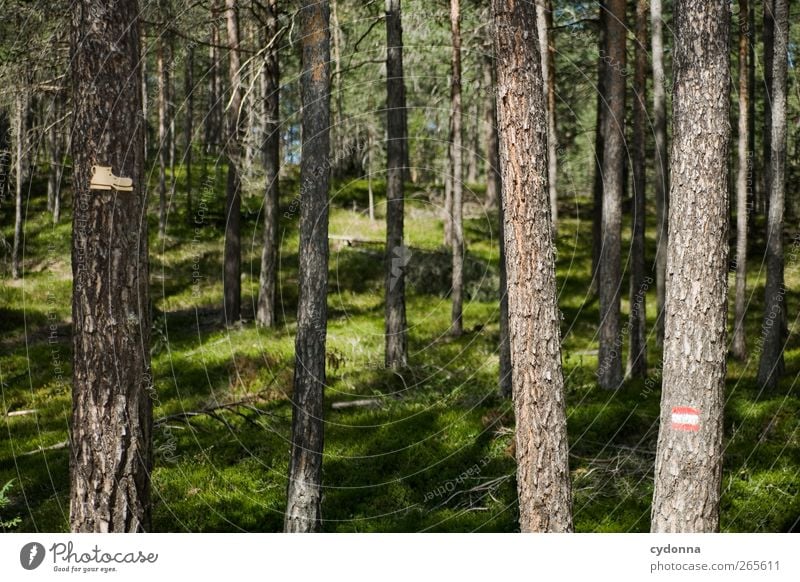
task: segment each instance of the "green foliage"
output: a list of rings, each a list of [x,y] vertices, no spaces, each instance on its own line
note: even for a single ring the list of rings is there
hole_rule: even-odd
[[[21,517],[8,518],[3,516],[4,511],[11,503],[8,496],[13,484],[13,480],[12,480],[5,483],[1,489],[0,487],[0,530],[8,530],[16,528],[21,522]]]

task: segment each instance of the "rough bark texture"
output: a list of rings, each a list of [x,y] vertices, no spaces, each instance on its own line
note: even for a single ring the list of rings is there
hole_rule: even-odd
[[[546,89],[548,145],[548,186],[551,220],[554,231],[557,235],[558,221],[557,190],[557,151],[558,143],[556,130],[555,99],[554,43],[549,30],[552,26],[552,5],[551,0],[536,0],[537,24],[542,65],[542,75]]]
[[[462,211],[463,179],[462,164],[462,138],[461,134],[462,118],[461,75],[461,41],[460,18],[460,0],[450,0],[450,15],[452,42],[451,79],[450,163],[452,198],[452,284],[451,293],[452,305],[450,333],[455,336],[461,335],[463,331],[462,313],[463,309],[463,279],[464,245]]]
[[[264,41],[271,44],[265,54],[265,61],[261,76],[264,100],[263,107],[265,141],[263,145],[263,159],[266,185],[263,210],[264,218],[264,233],[259,282],[259,291],[256,318],[257,324],[264,326],[274,326],[277,320],[276,301],[278,254],[278,229],[280,150],[280,107],[279,98],[280,80],[278,40],[279,26],[277,0],[271,0],[267,3],[266,25],[264,31]]]
[[[625,0],[607,0],[605,59],[605,78],[604,87],[607,106],[603,118],[604,153],[603,158],[603,188],[599,274],[599,292],[600,314],[598,367],[597,374],[600,387],[607,389],[617,389],[622,381],[622,368],[620,324],[621,266],[621,205],[624,192],[625,134],[625,81],[626,55]]]
[[[226,221],[223,276],[223,321],[227,326],[239,321],[241,314],[241,242],[240,238],[241,222],[241,142],[243,130],[241,106],[242,102],[242,94],[240,68],[238,0],[226,0],[227,35],[229,50],[229,71],[231,96],[228,106],[228,135],[225,148],[228,164],[225,211]]]
[[[787,103],[787,73],[789,21],[788,14],[788,0],[774,0],[774,53],[772,61],[772,85],[771,132],[767,236],[766,252],[767,276],[765,291],[765,310],[762,327],[763,345],[759,362],[758,383],[762,388],[771,389],[775,387],[785,372],[783,351],[785,340],[785,296],[783,254],[783,222],[786,179]]]
[[[731,350],[733,356],[739,360],[745,360],[747,353],[744,320],[746,312],[746,294],[748,210],[749,184],[751,164],[751,154],[749,148],[749,129],[750,125],[748,47],[748,0],[739,0],[738,74],[739,78],[738,89],[737,166],[736,189],[736,268],[733,336]]]
[[[729,6],[726,0],[678,0],[675,6],[676,29],[674,59],[672,178],[667,271],[669,275],[666,301],[663,380],[651,528],[653,532],[713,532],[719,529],[719,505],[722,461],[723,397],[726,369],[726,321],[728,233],[728,180],[727,165],[730,130],[729,113]],[[698,411],[697,423],[688,423],[675,416],[675,407],[688,407]]]
[[[406,105],[403,66],[403,44],[400,0],[386,0],[387,60],[387,192],[385,268],[385,363],[387,367],[394,368],[404,367],[407,363],[407,329],[405,299],[405,280],[404,273],[408,257],[404,245],[404,178],[403,155],[407,134],[405,109]]]
[[[484,121],[486,156],[486,171],[487,184],[485,206],[488,209],[500,208],[500,189],[501,183],[500,176],[497,128],[496,118],[497,112],[493,89],[495,84],[494,63],[493,57],[489,54],[484,65],[484,84],[487,89],[493,90],[488,95],[490,102],[484,109],[485,117]]]
[[[516,422],[517,481],[521,530],[525,532],[563,532],[572,530],[570,483],[563,380],[561,361],[559,315],[556,299],[553,235],[548,213],[546,112],[537,37],[535,8],[532,3],[509,0],[494,0],[498,117],[505,226],[504,230],[508,283],[510,335],[513,370],[513,393]]]
[[[663,23],[662,4],[661,0],[651,0],[652,42],[653,98],[653,129],[655,145],[655,191],[656,213],[656,254],[655,261],[657,306],[656,331],[657,346],[663,346],[664,330],[664,314],[666,291],[666,264],[668,240],[668,218],[669,168],[667,138],[666,93],[666,80],[664,66]]]
[[[167,210],[166,187],[166,170],[168,159],[167,134],[168,130],[167,123],[167,92],[169,72],[166,62],[165,47],[165,41],[163,37],[158,39],[157,52],[158,96],[158,143],[159,177],[158,181],[159,195],[159,237],[163,238],[166,230]]]
[[[330,123],[330,36],[329,27],[330,9],[327,1],[305,0],[301,10],[303,67],[301,79],[303,111],[302,120],[301,187],[299,285],[292,427],[292,448],[289,471],[288,498],[285,525],[286,532],[317,532],[321,526],[321,495],[323,436],[323,408],[325,377],[325,344],[327,324],[328,214]]]
[[[633,199],[631,257],[630,292],[630,305],[629,346],[626,370],[626,376],[644,378],[647,374],[646,315],[646,294],[648,287],[645,278],[645,203],[646,133],[648,129],[646,108],[647,60],[647,19],[648,5],[645,0],[637,0],[636,6],[635,29],[636,33],[633,108]]]
[[[136,0],[79,0],[72,13],[71,70],[74,114],[72,147],[74,186],[72,250],[73,295],[73,400],[70,444],[71,504],[70,526],[73,532],[132,532],[150,529],[150,474],[152,470],[152,379],[150,367],[150,327],[147,231],[139,44],[138,8]],[[115,174],[133,179],[134,192],[88,190],[93,165],[111,166]]]

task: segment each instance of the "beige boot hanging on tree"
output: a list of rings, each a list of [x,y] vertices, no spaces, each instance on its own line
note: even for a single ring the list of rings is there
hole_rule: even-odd
[[[112,171],[112,167],[100,166],[92,166],[92,176],[90,184],[90,189],[103,190],[109,190],[113,189],[119,191],[124,191],[129,192],[133,190],[132,182],[131,178],[115,176]]]

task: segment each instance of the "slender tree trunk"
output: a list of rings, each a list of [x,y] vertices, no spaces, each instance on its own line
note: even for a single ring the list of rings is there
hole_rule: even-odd
[[[167,67],[169,73],[166,80],[167,96],[167,104],[169,159],[170,174],[172,179],[172,184],[170,190],[170,205],[174,196],[175,186],[176,132],[175,117],[175,106],[174,104],[176,91],[175,87],[174,78],[172,74],[174,59],[174,41],[171,37],[167,44],[167,54],[168,58]]]
[[[774,50],[772,62],[772,85],[771,130],[768,213],[766,255],[767,275],[765,290],[765,309],[762,327],[763,346],[759,362],[758,380],[759,386],[765,389],[774,389],[784,374],[785,370],[783,351],[785,340],[785,294],[783,257],[783,220],[786,179],[787,131],[787,72],[789,23],[788,0],[774,0]]]
[[[226,219],[223,292],[224,294],[223,319],[227,326],[240,320],[241,314],[241,248],[240,233],[241,211],[241,180],[240,176],[242,131],[241,114],[242,97],[240,69],[238,0],[226,0],[226,16],[229,53],[229,70],[231,97],[228,110],[228,138],[226,142],[226,150],[228,165],[225,213]]]
[[[209,58],[210,62],[208,76],[208,113],[205,119],[205,131],[206,155],[216,151],[220,140],[219,123],[222,97],[219,92],[219,79],[220,75],[219,64],[219,51],[218,47],[220,40],[218,22],[219,0],[212,0],[211,7],[211,21],[209,37]]]
[[[606,27],[606,0],[600,0],[599,14],[598,57],[598,69],[596,109],[595,144],[594,152],[596,164],[593,185],[592,250],[592,292],[596,290],[599,285],[599,279],[600,257],[602,245],[602,211],[604,180],[603,175],[604,153],[604,119],[606,115],[606,90],[605,85],[606,67],[604,58],[607,32]],[[653,0],[657,2],[661,0]]]
[[[659,347],[663,346],[664,330],[664,315],[666,292],[666,263],[668,243],[669,171],[667,136],[666,93],[666,79],[664,66],[663,21],[662,4],[661,0],[651,0],[653,92],[653,128],[655,143],[655,191],[656,213],[656,258],[655,262],[657,307],[656,328],[656,340]]]
[[[404,271],[409,259],[409,251],[404,245],[404,177],[403,154],[407,140],[405,86],[403,67],[403,50],[401,8],[401,0],[386,0],[387,60],[386,64],[387,92],[387,193],[385,268],[385,365],[390,368],[399,368],[407,366],[407,328],[405,298],[405,280]]]
[[[644,378],[647,374],[646,315],[646,294],[648,286],[645,276],[645,223],[646,151],[647,114],[646,110],[647,60],[647,26],[648,4],[646,0],[636,0],[636,44],[635,49],[633,143],[633,209],[631,255],[630,296],[630,325],[629,334],[630,342],[626,370],[626,376]]]
[[[259,281],[259,290],[256,320],[258,325],[267,327],[275,325],[277,321],[276,302],[278,251],[279,172],[280,168],[280,109],[279,97],[280,81],[279,58],[279,41],[278,0],[269,0],[266,6],[267,19],[264,31],[264,42],[270,44],[264,56],[265,60],[261,75],[263,92],[264,132],[263,156],[265,175],[264,218],[264,234]]]
[[[15,138],[16,142],[15,171],[15,217],[14,236],[12,252],[12,279],[19,279],[22,275],[21,257],[23,242],[23,184],[25,180],[27,124],[27,115],[29,104],[29,97],[27,85],[23,83],[16,92],[15,105]]]
[[[487,184],[485,205],[486,209],[500,209],[500,188],[501,184],[499,162],[497,126],[496,120],[497,110],[494,95],[495,78],[494,71],[494,60],[491,54],[485,59],[484,68],[484,84],[488,92],[489,102],[484,109],[485,117],[484,121],[486,157],[486,165],[485,169]]]
[[[473,114],[469,116],[469,122],[467,131],[469,143],[467,150],[464,152],[466,157],[466,183],[475,185],[478,181],[478,169],[480,156],[480,125],[481,113],[480,109],[481,105],[480,101],[476,99],[472,106]],[[475,91],[480,94],[482,88],[479,83]]]
[[[605,78],[604,87],[608,104],[603,119],[604,152],[603,161],[603,188],[599,282],[600,315],[598,369],[597,374],[600,386],[606,389],[617,389],[622,381],[622,370],[620,322],[621,268],[621,204],[624,193],[625,135],[624,123],[625,111],[626,32],[625,19],[626,0],[607,0],[605,66]]]
[[[551,0],[536,0],[537,24],[542,64],[542,74],[546,89],[548,133],[548,165],[549,197],[551,218],[554,231],[557,235],[558,221],[557,190],[557,153],[558,143],[556,127],[555,106],[555,88],[554,47],[553,40],[549,30],[552,26],[552,5]]]
[[[193,136],[194,94],[194,48],[191,44],[187,49],[186,59],[185,82],[185,99],[186,107],[184,132],[185,130],[185,151],[184,160],[186,176],[186,198],[187,208],[186,213],[187,221],[191,221],[193,212],[192,195],[192,158],[193,152],[192,148]]]
[[[142,22],[140,26],[140,52],[141,74],[141,88],[142,114],[144,122],[143,138],[145,162],[146,162],[148,153],[148,133],[149,129],[148,120],[148,87],[147,64],[148,50],[145,41],[146,37],[145,26]]]
[[[747,253],[748,207],[750,168],[749,132],[750,120],[748,62],[748,0],[739,0],[738,75],[739,79],[738,92],[737,178],[736,183],[736,267],[733,338],[731,350],[734,357],[739,360],[744,360],[747,356],[747,350],[745,332]]]
[[[756,88],[755,65],[755,0],[751,0],[748,4],[748,79],[748,153],[749,157],[748,176],[748,229],[751,233],[755,223],[757,188],[755,177],[756,167],[755,144],[755,92]]]
[[[301,190],[299,288],[292,424],[292,450],[289,471],[287,508],[284,528],[286,532],[306,532],[319,531],[321,527],[321,496],[323,437],[323,412],[325,377],[325,344],[327,324],[328,214],[330,127],[330,7],[326,0],[304,0],[301,10],[302,68],[301,82],[303,111],[302,125]]]
[[[368,134],[368,141],[366,159],[366,171],[368,179],[368,215],[371,223],[375,221],[375,206],[372,173],[372,138],[371,134]]]
[[[72,249],[73,296],[73,400],[70,439],[71,508],[70,525],[72,532],[136,532],[150,529],[150,475],[152,471],[152,402],[155,392],[150,364],[150,319],[146,206],[139,42],[138,8],[136,0],[79,0],[72,14],[71,73],[73,90],[74,128],[72,147],[74,182]],[[134,192],[89,190],[93,164],[111,166],[116,175],[132,178]]]
[[[59,132],[58,120],[59,120],[63,111],[62,102],[63,97],[59,91],[54,95],[52,108],[53,114],[48,133],[48,148],[50,156],[50,167],[48,177],[48,207],[53,215],[53,223],[56,224],[60,221],[60,192],[63,173],[63,142]]]
[[[653,532],[711,532],[719,530],[719,510],[722,457],[723,411],[726,368],[726,311],[727,301],[728,207],[729,88],[730,84],[729,39],[730,10],[727,0],[676,0],[675,11],[676,28],[674,58],[672,181],[667,272],[670,277],[667,290],[660,426],[655,469],[655,483],[651,527]]]
[[[771,119],[773,102],[772,92],[773,84],[774,38],[774,0],[764,0],[763,26],[764,74],[764,117],[762,190],[762,194],[759,198],[758,212],[768,216],[769,200],[771,189],[770,185],[771,157],[771,140],[772,123]]]
[[[158,89],[158,120],[159,164],[159,237],[163,238],[166,230],[167,210],[166,183],[166,168],[168,161],[168,148],[167,144],[168,136],[168,116],[167,109],[168,71],[166,61],[164,42],[163,38],[159,38],[157,49]]]
[[[509,316],[513,380],[513,394],[516,422],[517,482],[521,531],[526,532],[563,532],[572,530],[571,499],[564,392],[560,344],[560,316],[557,304],[553,235],[549,213],[540,211],[548,206],[547,169],[547,128],[545,98],[537,40],[535,7],[530,3],[511,0],[493,0],[495,48],[497,67],[498,120],[505,220],[504,236],[508,277]]]
[[[451,0],[450,7],[451,33],[452,37],[451,84],[451,134],[450,138],[451,150],[452,222],[452,294],[451,335],[460,336],[463,331],[462,311],[463,307],[463,273],[464,249],[462,211],[463,176],[462,167],[462,139],[461,56],[460,0]]]

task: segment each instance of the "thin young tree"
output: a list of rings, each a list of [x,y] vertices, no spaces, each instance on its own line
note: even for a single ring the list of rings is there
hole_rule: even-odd
[[[278,257],[278,244],[279,179],[280,165],[280,118],[279,17],[277,0],[269,0],[266,4],[263,38],[266,48],[261,76],[263,99],[263,126],[264,130],[263,159],[265,173],[264,212],[264,227],[256,321],[258,325],[269,327],[277,323],[276,300]]]
[[[620,340],[621,253],[621,206],[624,193],[625,144],[626,38],[627,32],[625,22],[626,0],[607,0],[604,79],[604,90],[607,103],[603,118],[603,183],[599,277],[598,281],[600,313],[598,365],[597,375],[600,386],[606,389],[617,389],[622,381],[622,362]]]
[[[323,408],[325,380],[325,345],[327,324],[328,214],[330,125],[330,9],[328,1],[304,0],[301,10],[302,66],[301,84],[303,112],[302,121],[300,240],[299,259],[299,286],[292,422],[292,447],[288,478],[287,507],[284,526],[285,532],[312,532],[321,529],[322,464],[323,442]]]
[[[449,167],[451,184],[452,222],[451,230],[452,266],[451,296],[452,302],[451,323],[450,334],[459,337],[463,332],[463,274],[464,252],[463,222],[462,141],[461,129],[462,125],[461,56],[461,25],[460,0],[450,0],[450,16],[452,45],[451,62],[451,113],[449,149],[450,157]]]
[[[738,75],[737,175],[736,180],[736,267],[733,334],[731,352],[736,359],[743,360],[747,357],[747,345],[744,326],[746,310],[746,293],[748,218],[748,184],[751,166],[749,143],[750,114],[749,93],[748,39],[749,35],[748,8],[748,0],[739,0]]]
[[[23,219],[24,212],[23,207],[23,184],[26,178],[27,136],[27,123],[29,104],[29,90],[26,82],[22,82],[18,88],[15,97],[15,113],[14,117],[15,127],[14,135],[16,152],[15,159],[15,211],[14,234],[12,252],[12,279],[19,279],[22,275]]]
[[[187,222],[193,220],[192,186],[193,142],[194,127],[193,123],[194,109],[194,95],[195,91],[194,78],[194,45],[188,45],[185,60],[185,70],[184,89],[185,105],[184,142],[185,147],[184,160],[186,179],[186,218]]]
[[[571,499],[564,392],[560,343],[560,316],[557,304],[553,233],[548,211],[549,199],[547,184],[547,127],[544,88],[537,36],[535,7],[533,3],[510,0],[493,0],[495,50],[497,73],[497,97],[503,204],[505,212],[504,236],[508,279],[509,319],[513,372],[513,396],[516,420],[517,482],[521,530],[525,532],[563,532],[572,530]]]
[[[74,128],[71,149],[74,172],[72,251],[73,391],[70,448],[71,501],[70,524],[72,532],[136,532],[150,529],[150,476],[152,469],[152,406],[153,380],[150,365],[150,312],[148,278],[148,244],[139,43],[139,9],[136,0],[79,0],[72,10],[71,69]],[[93,166],[111,166],[115,175],[132,179],[134,191],[89,190]]]
[[[387,59],[386,64],[387,107],[387,191],[385,269],[385,365],[390,368],[404,367],[407,363],[407,332],[404,270],[409,256],[404,244],[404,176],[403,155],[407,138],[405,86],[403,68],[403,50],[401,8],[401,0],[386,0]]]
[[[723,412],[726,365],[726,308],[727,302],[728,206],[729,89],[730,81],[729,42],[730,9],[727,0],[677,0],[675,7],[675,42],[674,57],[672,178],[667,271],[669,275],[666,300],[663,381],[651,527],[653,532],[711,532],[719,530],[719,510],[722,458]]]
[[[241,177],[241,143],[243,131],[242,108],[241,65],[240,61],[238,0],[225,0],[226,11],[227,39],[229,50],[229,76],[231,96],[227,107],[227,136],[225,148],[228,165],[225,208],[226,226],[225,233],[223,279],[223,320],[226,325],[231,325],[240,320],[241,314]]]
[[[789,23],[788,0],[774,0],[774,51],[772,61],[770,156],[769,184],[766,256],[767,277],[765,288],[765,309],[762,327],[763,345],[759,361],[758,384],[765,389],[773,389],[785,373],[783,350],[785,338],[785,302],[783,236],[783,222],[786,181],[787,103],[787,74]]]
[[[664,312],[666,292],[666,264],[668,237],[668,214],[669,168],[667,139],[666,90],[666,81],[664,65],[663,24],[662,0],[650,0],[652,32],[651,34],[653,90],[653,130],[655,146],[655,178],[654,182],[656,215],[656,241],[655,262],[656,296],[657,313],[655,325],[656,331],[656,342],[659,347],[663,346],[664,330]]]
[[[606,5],[605,0],[600,0],[598,15],[598,54],[597,71],[596,104],[595,143],[594,149],[595,163],[595,169],[593,181],[592,250],[592,293],[596,292],[599,281],[600,256],[602,245],[602,202],[603,198],[604,120],[606,113],[605,68],[606,24]]]
[[[647,374],[646,313],[645,297],[648,286],[645,279],[645,199],[647,114],[646,109],[647,63],[647,20],[648,6],[646,0],[637,0],[635,15],[635,55],[633,109],[633,200],[630,289],[630,325],[628,334],[630,339],[626,369],[626,376],[644,378]]]
[[[548,168],[549,194],[551,218],[554,231],[557,235],[558,223],[557,177],[557,154],[558,142],[556,128],[555,103],[555,89],[554,44],[550,29],[552,25],[552,0],[536,0],[537,22],[537,29],[539,33],[540,52],[542,61],[542,73],[546,88],[545,92],[547,107],[548,137]]]
[[[166,42],[163,36],[158,39],[157,50],[158,98],[158,146],[159,172],[158,176],[159,200],[159,237],[163,238],[166,232],[167,210],[166,175],[166,169],[168,162],[168,101],[169,69],[165,47]]]

